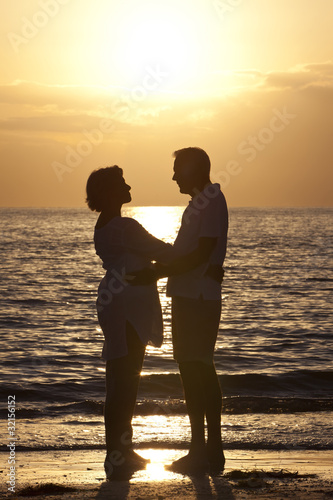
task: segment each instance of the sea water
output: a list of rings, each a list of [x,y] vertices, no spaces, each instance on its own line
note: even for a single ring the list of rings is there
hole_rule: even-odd
[[[333,210],[326,208],[231,208],[229,238],[222,294],[222,314],[216,348],[215,362],[224,395],[222,429],[225,448],[264,449],[333,449],[332,413],[333,409],[332,256]],[[101,358],[103,336],[97,321],[95,303],[98,284],[104,273],[93,246],[93,233],[96,216],[87,209],[4,209],[0,210],[1,260],[0,292],[1,296],[0,322],[1,326],[1,373],[2,451],[7,451],[7,433],[8,396],[15,396],[16,450],[104,448],[103,410],[105,363]],[[189,425],[176,363],[172,359],[170,300],[165,294],[166,280],[159,280],[159,288],[164,320],[164,342],[162,348],[147,348],[134,421],[134,442],[143,447],[186,447],[190,436]],[[176,236],[184,207],[126,207],[122,215],[136,218],[155,236],[172,243]]]

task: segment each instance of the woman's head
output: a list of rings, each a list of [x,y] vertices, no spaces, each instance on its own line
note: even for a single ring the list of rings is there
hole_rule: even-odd
[[[100,212],[113,205],[123,205],[121,204],[131,202],[130,187],[126,183],[123,177],[123,173],[122,169],[115,165],[110,167],[100,168],[91,173],[88,179],[86,187],[86,201],[89,208],[93,211]]]

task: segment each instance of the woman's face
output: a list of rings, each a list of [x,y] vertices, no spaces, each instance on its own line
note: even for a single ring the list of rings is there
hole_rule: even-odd
[[[127,185],[123,176],[121,176],[117,190],[116,195],[118,199],[121,204],[128,203],[132,200],[130,192],[131,188],[128,184]]]

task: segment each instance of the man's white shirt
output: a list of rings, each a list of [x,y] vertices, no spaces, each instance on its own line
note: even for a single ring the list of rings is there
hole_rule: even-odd
[[[221,286],[218,282],[207,276],[205,274],[209,265],[223,265],[226,252],[228,225],[228,213],[226,201],[219,184],[210,184],[202,191],[193,197],[183,214],[181,226],[174,244],[174,250],[180,255],[184,255],[193,251],[198,247],[199,239],[203,237],[213,238],[217,238],[217,243],[210,257],[208,262],[201,265],[189,272],[179,275],[169,277],[167,288],[167,296],[179,296],[191,298],[199,298],[201,295],[204,300],[220,300],[221,296]]]

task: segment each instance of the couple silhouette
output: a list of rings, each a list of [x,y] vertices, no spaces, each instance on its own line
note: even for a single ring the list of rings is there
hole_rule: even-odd
[[[108,479],[118,479],[145,467],[149,461],[134,452],[132,438],[132,421],[146,345],[161,346],[163,339],[163,321],[156,280],[168,276],[167,293],[172,299],[172,335],[174,359],[178,362],[191,429],[191,440],[188,454],[165,467],[174,472],[193,474],[206,472],[217,474],[223,471],[225,461],[221,436],[221,419],[222,395],[213,359],[221,312],[221,285],[223,277],[223,263],[226,252],[228,225],[228,212],[225,198],[218,185],[210,182],[210,158],[201,148],[189,147],[174,152],[173,180],[178,184],[180,192],[192,198],[183,214],[180,230],[172,246],[154,237],[134,219],[120,216],[122,205],[131,201],[130,187],[125,181],[122,169],[117,166],[101,168],[92,172],[87,182],[87,204],[91,210],[100,212],[95,228],[94,237],[95,249],[102,261],[106,273],[99,286],[97,304],[98,320],[105,338],[102,355],[106,362],[106,397],[104,411],[106,446],[105,472]],[[205,417],[207,424],[207,443],[205,439]]]

